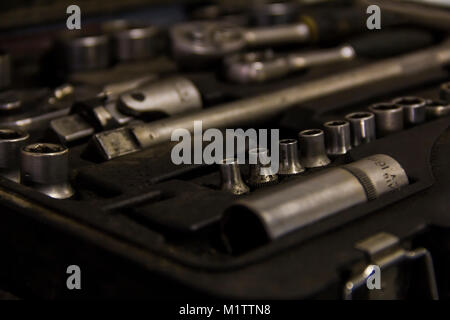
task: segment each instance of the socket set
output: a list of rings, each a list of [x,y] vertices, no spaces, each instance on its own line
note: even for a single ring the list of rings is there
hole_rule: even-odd
[[[450,299],[450,201],[450,41],[448,24],[431,21],[408,12],[383,10],[382,30],[368,30],[365,1],[285,2],[235,6],[214,4],[177,6],[166,9],[149,7],[150,11],[161,10],[162,22],[133,18],[131,13],[89,20],[81,30],[70,31],[59,25],[43,30],[31,28],[16,31],[13,36],[0,35],[0,223],[1,251],[5,259],[0,268],[0,287],[22,298],[114,298],[315,299]],[[244,142],[215,162],[205,160],[177,163],[173,155],[180,142],[174,139],[174,132],[182,132],[189,144],[182,154],[193,158],[213,145],[240,138],[226,134],[230,128],[244,133]],[[78,265],[83,273],[83,290],[66,290],[66,268],[70,265]],[[277,141],[264,145],[252,145],[245,132],[277,129]],[[373,265],[381,267],[383,290],[368,290],[365,285]],[[16,44],[33,36],[48,45],[31,49]],[[450,16],[447,9],[439,9],[444,18]],[[183,12],[176,20],[169,11]]]

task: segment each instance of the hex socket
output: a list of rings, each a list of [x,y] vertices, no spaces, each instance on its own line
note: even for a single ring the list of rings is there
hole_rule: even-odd
[[[20,158],[20,154],[22,147],[26,144],[29,139],[29,135],[24,131],[16,129],[4,129],[0,129],[0,175],[6,178],[15,182],[20,182],[20,172],[19,168]]]
[[[375,115],[370,112],[353,112],[345,116],[346,120],[350,123],[352,140],[352,145],[355,147],[359,146],[359,145],[368,143],[376,139],[376,134]]]
[[[69,149],[61,145],[46,143],[35,143],[22,148],[21,153],[21,166],[20,175],[21,183],[25,185],[30,186],[43,193],[53,198],[62,199],[69,198],[75,193],[69,183]]]
[[[331,162],[327,155],[325,147],[324,132],[320,129],[309,129],[299,132],[299,138],[301,159],[301,163],[304,167],[308,168],[312,168],[326,166]]]
[[[160,35],[160,30],[154,26],[131,26],[123,30],[116,32],[113,37],[116,57],[117,61],[130,61],[146,59],[155,56],[162,48],[162,38]]]
[[[226,158],[219,164],[221,177],[221,190],[229,192],[236,195],[240,195],[248,193],[250,191],[247,185],[243,181],[237,158]]]
[[[378,103],[369,107],[369,109],[375,116],[376,128],[376,132],[377,136],[382,137],[401,131],[404,127],[404,121],[403,108],[400,106],[393,103]]]
[[[280,154],[279,161],[279,175],[295,175],[301,173],[305,171],[299,160],[298,149],[298,145],[297,140],[293,139],[284,139],[279,141],[279,150]]]
[[[389,155],[377,154],[340,167],[329,168],[306,177],[301,180],[293,180],[287,183],[237,201],[226,209],[222,222],[223,239],[228,248],[235,252],[241,252],[276,239],[357,205],[377,198],[384,194],[409,184],[407,175],[401,165]],[[247,237],[250,229],[253,237]]]
[[[393,103],[402,107],[404,116],[404,124],[409,127],[425,122],[426,116],[426,107],[427,103],[425,99],[420,98],[418,97],[408,96],[406,97],[400,97],[393,100]]]
[[[335,120],[324,123],[324,128],[326,140],[326,147],[328,155],[334,157],[345,154],[351,149],[351,136],[350,125],[348,121],[339,120]]]

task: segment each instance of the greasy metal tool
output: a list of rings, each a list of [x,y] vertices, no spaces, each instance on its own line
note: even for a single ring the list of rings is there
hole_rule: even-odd
[[[301,161],[302,165],[308,168],[313,168],[326,166],[331,162],[327,155],[325,144],[325,139],[323,130],[317,129],[309,129],[299,132],[299,138]]]
[[[443,83],[440,87],[440,98],[445,102],[450,103],[450,82],[445,82],[447,83]]]
[[[110,131],[96,134],[93,138],[93,142],[96,146],[100,156],[107,160],[131,153],[169,141],[174,130],[184,128],[193,133],[194,121],[202,121],[202,129],[213,128],[233,128],[267,120],[292,106],[317,98],[326,96],[349,89],[355,89],[361,86],[376,83],[381,81],[403,76],[412,76],[444,66],[450,63],[450,42],[448,41],[441,45],[402,56],[385,60],[338,73],[305,83],[296,84],[281,90],[224,104],[186,115],[128,127],[115,132]],[[106,147],[113,144],[112,138],[115,138],[113,149]]]
[[[450,101],[448,102],[438,101],[430,100],[432,101],[427,101],[426,112],[426,117],[429,119],[434,119],[447,116],[450,115]]]
[[[222,224],[225,239],[229,247],[238,251],[247,246],[249,241],[255,243],[254,239],[246,242],[244,234],[251,230],[253,235],[261,237],[259,244],[277,239],[285,235],[359,204],[376,199],[386,193],[400,188],[408,184],[408,178],[402,166],[390,156],[382,154],[377,154],[349,164],[325,170],[311,175],[299,181],[293,181],[238,201],[226,209]]]
[[[219,164],[221,177],[221,190],[229,192],[236,195],[241,195],[250,192],[249,188],[243,181],[238,161],[236,158],[226,158]]]
[[[192,81],[185,77],[179,76],[176,76],[153,82],[135,89],[129,92],[123,94],[119,97],[118,106],[119,110],[126,114],[134,116],[138,116],[155,112],[161,113],[167,115],[172,115],[185,112],[198,110],[202,108],[202,100],[201,95],[198,89]]]
[[[324,128],[326,140],[326,149],[328,155],[334,157],[345,154],[351,149],[351,132],[350,125],[348,121],[340,120],[335,120],[324,123]]]
[[[326,38],[331,38],[361,31],[365,29],[365,15],[363,11],[355,8],[341,8],[325,15],[310,15],[301,17],[300,22],[288,25],[278,25],[270,27],[250,28],[244,28],[234,24],[220,21],[212,22],[191,22],[179,24],[172,27],[170,31],[173,53],[177,61],[188,66],[204,66],[226,55],[251,47],[271,46],[289,43],[304,43],[317,41]]]
[[[301,164],[299,160],[298,147],[297,140],[293,139],[284,139],[279,141],[279,150],[280,154],[279,159],[279,169],[278,174],[282,176],[296,175],[305,171],[304,167]]]
[[[22,147],[26,144],[29,139],[29,134],[24,131],[16,129],[0,129],[0,175],[6,178],[15,182],[20,182],[20,173],[19,169],[20,165],[20,154]]]
[[[249,150],[250,168],[250,172],[249,177],[247,181],[248,185],[253,189],[257,189],[265,186],[274,184],[278,181],[278,177],[277,173],[273,172],[271,167],[270,162],[269,152],[267,148],[257,148]]]
[[[426,116],[426,107],[427,103],[425,99],[417,97],[407,96],[409,97],[400,97],[393,100],[393,103],[402,107],[404,116],[404,122],[406,126],[413,126],[425,122]]]
[[[118,61],[123,62],[133,61],[147,59],[159,54],[163,47],[163,41],[160,28],[153,26],[140,26],[136,25],[134,26],[130,26],[114,33],[112,37],[115,51],[115,56]]]
[[[50,122],[50,129],[57,135],[61,142],[65,144],[74,142],[89,137],[97,131],[107,130],[122,126],[127,124],[134,120],[134,118],[119,111],[117,105],[117,99],[121,94],[152,82],[156,79],[156,75],[148,75],[129,80],[111,83],[104,86],[94,99],[88,99],[85,101],[77,102],[71,109],[71,114],[55,119]]]
[[[376,139],[376,132],[375,117],[373,113],[369,112],[354,112],[345,116],[346,120],[350,123],[351,127],[352,144],[354,147],[358,146],[362,144],[368,143]]]
[[[402,106],[393,103],[388,102],[384,103],[377,103],[369,107],[369,109],[375,116],[377,137],[382,137],[403,130],[404,126],[404,117],[403,110]]]
[[[252,83],[263,82],[283,77],[291,73],[310,68],[343,62],[353,60],[358,57],[383,58],[419,49],[433,44],[433,35],[421,30],[401,29],[399,30],[378,32],[373,34],[366,35],[350,40],[345,44],[336,48],[299,52],[281,55],[273,53],[271,50],[259,52],[251,52],[234,54],[224,59],[225,73],[226,77],[231,81],[239,83]]]
[[[69,181],[69,149],[61,145],[46,143],[35,143],[22,148],[21,153],[20,178],[21,183],[31,187],[45,194],[50,197],[58,199],[65,199],[73,196],[74,191]]]
[[[0,90],[1,90],[9,86],[11,81],[11,59],[9,54],[3,51],[0,51]]]

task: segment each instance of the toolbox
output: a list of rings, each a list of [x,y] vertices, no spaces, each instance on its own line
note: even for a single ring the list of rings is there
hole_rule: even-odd
[[[411,19],[410,14],[381,8],[386,25],[380,30],[366,30],[367,6],[364,1],[309,1],[295,3],[295,15],[274,16],[240,3],[158,3],[132,0],[126,10],[111,3],[107,13],[102,14],[90,7],[82,21],[82,30],[66,30],[65,11],[51,18],[2,26],[0,68],[0,156],[2,164],[0,180],[0,289],[21,298],[58,299],[134,298],[157,299],[450,299],[450,51],[448,26]],[[176,119],[202,120],[208,117],[220,120],[203,121],[203,129],[216,128],[219,133],[229,129],[279,129],[279,138],[299,142],[301,172],[278,174],[274,180],[251,184],[254,164],[241,163],[234,172],[245,190],[243,195],[225,185],[224,163],[173,163],[173,151],[178,142],[167,139],[154,143],[165,128],[177,127]],[[320,35],[313,41],[298,41],[242,49],[233,47],[238,36],[229,24],[247,30],[262,28],[272,30],[301,21]],[[354,141],[332,141],[323,123],[343,122],[348,126],[346,115],[363,112],[375,112],[377,137],[356,146]],[[269,63],[293,53],[308,65],[279,75],[269,65],[262,76],[240,73],[237,80],[228,74],[224,60],[243,50],[251,68],[261,58],[252,53],[257,51]],[[382,194],[370,194],[379,190],[369,173],[354,172],[353,164],[382,153],[400,165],[406,181]],[[174,53],[174,26],[182,26],[180,35],[202,47],[205,35],[201,33],[219,20],[227,25],[221,36],[231,46],[223,53],[205,54],[202,48],[181,57]],[[422,109],[422,120],[409,119],[403,106],[400,128],[379,135],[383,121],[372,107],[380,103],[402,105],[398,97],[416,97]],[[151,23],[151,49],[138,47],[117,50],[123,19]],[[299,132],[313,129],[325,135],[329,164],[306,167]],[[340,202],[351,190],[330,182],[321,190],[312,183],[332,172],[345,172],[359,187],[364,199],[337,211]],[[103,48],[98,35],[91,54],[102,58],[95,62],[74,39],[86,30],[114,40]],[[327,197],[337,200],[304,223],[281,215],[290,203],[305,216]],[[68,289],[69,265],[81,269],[81,290]],[[372,290],[366,286],[375,265],[381,269],[381,290]],[[235,117],[221,127],[221,111],[238,105]],[[295,200],[318,191],[331,192],[308,203]],[[324,64],[309,60],[325,52],[334,56]],[[342,12],[355,9],[361,21],[350,21]],[[274,228],[278,218],[288,231],[275,235]],[[287,205],[264,203],[280,194]],[[330,142],[346,148],[331,155]],[[1,15],[18,14],[18,8],[7,8]],[[202,20],[196,30],[187,32],[194,20]],[[351,60],[341,46],[352,44]],[[275,92],[280,92],[280,103],[271,105]],[[273,110],[260,117],[256,115],[264,108]],[[260,99],[261,110],[249,108]],[[443,7],[438,10],[450,17],[450,9]],[[11,79],[2,81],[6,69]],[[351,24],[364,25],[356,32]],[[386,131],[396,124],[389,119]],[[77,67],[67,61],[81,62]],[[353,76],[355,83],[346,83]]]

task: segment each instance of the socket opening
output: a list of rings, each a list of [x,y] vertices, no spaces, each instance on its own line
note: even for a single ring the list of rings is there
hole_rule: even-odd
[[[300,133],[303,136],[315,136],[323,134],[323,131],[319,129],[307,129],[309,130],[305,130]]]
[[[360,119],[366,119],[372,117],[372,113],[366,112],[355,112],[357,113],[353,113],[347,116],[348,118],[357,120]]]
[[[374,110],[381,111],[387,111],[403,109],[399,105],[392,103],[380,103],[382,104],[377,104],[372,106],[373,111]]]
[[[141,102],[145,100],[145,95],[141,92],[134,92],[129,95],[133,98],[133,99],[138,101]]]
[[[408,106],[412,105],[423,104],[424,102],[424,100],[420,98],[416,97],[402,97],[395,100],[394,99],[394,103],[402,105],[408,105]]]
[[[0,129],[0,140],[11,141],[17,140],[28,137],[28,136],[29,135],[24,132],[16,130],[10,129]]]
[[[282,139],[281,141],[280,139],[280,144],[287,145],[292,145],[297,143],[297,140],[295,139]]]
[[[55,144],[40,143],[36,143],[38,144],[35,144],[24,147],[24,151],[31,153],[40,154],[49,154],[58,153],[63,151],[67,149],[64,146]]]
[[[342,120],[334,120],[336,121],[332,121],[325,123],[325,126],[341,126],[347,124],[347,122]]]

